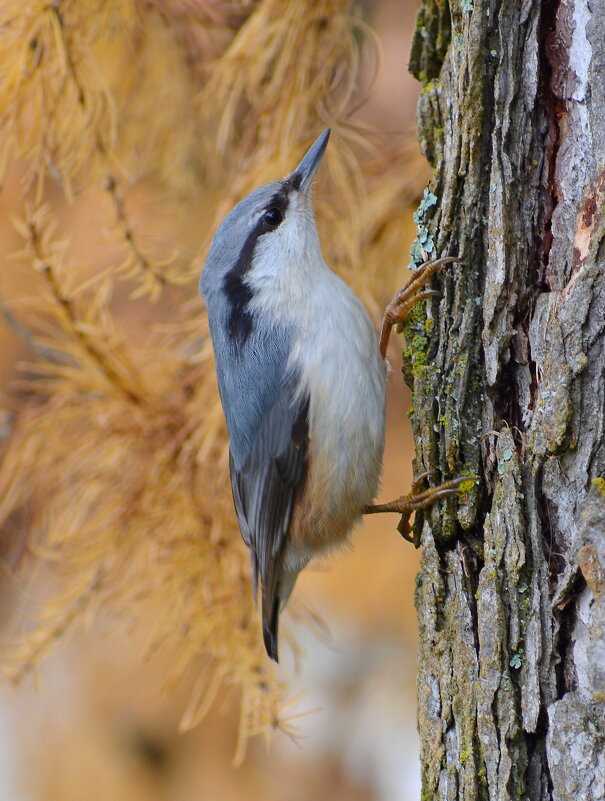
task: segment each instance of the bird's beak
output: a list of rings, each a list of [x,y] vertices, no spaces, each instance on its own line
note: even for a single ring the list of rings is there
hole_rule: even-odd
[[[331,131],[328,127],[316,140],[307,152],[294,172],[295,177],[301,175],[300,191],[307,192],[311,186],[312,180],[320,164],[326,148]]]

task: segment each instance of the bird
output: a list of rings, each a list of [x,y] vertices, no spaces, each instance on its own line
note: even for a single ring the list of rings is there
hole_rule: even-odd
[[[346,541],[364,513],[398,510],[404,518],[458,489],[458,479],[420,493],[423,475],[414,483],[412,493],[389,504],[371,506],[379,487],[385,436],[386,396],[386,345],[392,326],[402,322],[412,304],[435,293],[421,288],[442,265],[427,267],[410,281],[387,308],[380,340],[363,303],[323,259],[310,190],[331,135],[328,127],[313,143],[293,172],[254,190],[230,211],[214,234],[200,280],[214,353],[218,386],[229,436],[229,471],[236,516],[243,539],[250,551],[253,591],[256,600],[260,584],[263,639],[268,656],[278,662],[278,621],[301,570],[315,557],[333,550]],[[409,538],[408,524],[399,529]]]

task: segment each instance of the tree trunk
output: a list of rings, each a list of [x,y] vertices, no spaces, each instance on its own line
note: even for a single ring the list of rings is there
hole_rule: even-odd
[[[411,70],[423,84],[418,116],[420,142],[434,169],[434,184],[416,216],[420,232],[412,253],[424,257],[460,255],[462,263],[446,267],[436,281],[442,296],[427,303],[427,320],[416,317],[407,325],[407,378],[413,390],[416,472],[437,469],[445,479],[468,471],[478,475],[476,485],[466,496],[441,504],[421,520],[422,568],[416,593],[420,635],[418,689],[424,799],[568,799],[594,801],[605,797],[605,325],[605,2],[596,0],[423,0],[412,50]]]

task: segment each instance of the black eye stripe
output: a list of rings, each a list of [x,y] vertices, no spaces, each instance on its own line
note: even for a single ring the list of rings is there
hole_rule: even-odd
[[[254,324],[253,316],[248,309],[249,303],[253,296],[253,292],[246,281],[246,275],[251,268],[257,241],[262,236],[276,229],[286,215],[289,203],[289,195],[292,190],[297,188],[295,180],[287,181],[282,182],[280,188],[273,196],[262,211],[254,228],[248,236],[233,267],[225,276],[223,280],[223,290],[228,300],[230,308],[227,324],[229,338],[240,346],[244,345],[252,332]],[[264,218],[268,211],[275,209],[281,213],[282,218],[277,225],[269,225]]]
[[[280,190],[274,194],[270,201],[267,203],[258,223],[259,233],[260,234],[273,230],[279,226],[285,217],[289,203],[289,194],[291,187],[287,184],[282,184]]]

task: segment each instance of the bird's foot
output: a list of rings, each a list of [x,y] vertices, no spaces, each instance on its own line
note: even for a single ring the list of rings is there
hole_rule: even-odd
[[[417,477],[413,482],[411,492],[391,502],[369,506],[364,509],[364,514],[370,514],[388,512],[396,512],[402,515],[397,528],[403,538],[412,543],[417,549],[420,544],[419,535],[413,534],[410,519],[412,513],[431,507],[441,499],[459,493],[461,485],[465,482],[474,481],[474,476],[461,476],[425,490],[421,489],[425,479],[435,471],[428,471]]]
[[[382,357],[386,359],[386,352],[392,328],[396,326],[399,331],[407,319],[409,313],[413,306],[420,301],[440,294],[434,290],[423,290],[423,288],[433,275],[437,273],[445,264],[459,261],[459,257],[445,257],[434,261],[427,262],[420,266],[393,299],[386,309],[383,319],[380,341],[380,349]]]

